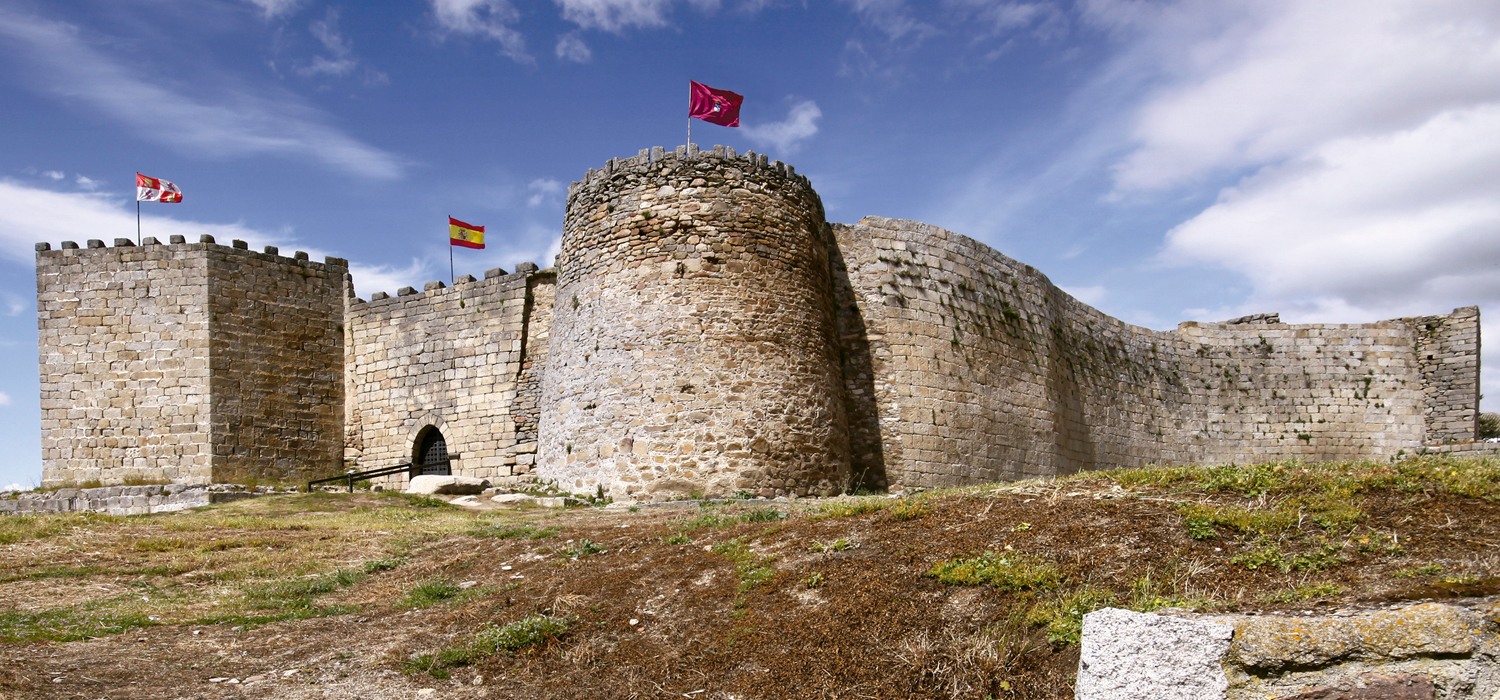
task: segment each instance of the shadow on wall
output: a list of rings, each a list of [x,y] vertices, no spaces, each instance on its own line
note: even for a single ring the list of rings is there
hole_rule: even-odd
[[[830,233],[829,246],[830,273],[834,290],[836,331],[839,335],[839,355],[845,386],[845,404],[850,441],[851,467],[850,490],[884,491],[887,487],[886,462],[879,424],[879,412],[874,369],[867,325],[857,303],[845,259],[836,239]]]

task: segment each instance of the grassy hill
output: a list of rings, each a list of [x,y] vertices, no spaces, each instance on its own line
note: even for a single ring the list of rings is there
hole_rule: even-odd
[[[629,508],[468,510],[435,499],[373,493],[272,496],[182,513],[124,517],[69,515],[0,518],[0,696],[107,698],[255,697],[468,698],[1070,698],[1081,614],[1108,605],[1144,610],[1177,607],[1230,611],[1375,606],[1400,600],[1500,593],[1500,461],[1429,458],[1396,463],[1274,464],[1121,471],[909,495]]]

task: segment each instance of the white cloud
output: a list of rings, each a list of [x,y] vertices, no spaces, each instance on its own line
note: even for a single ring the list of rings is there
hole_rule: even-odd
[[[1107,298],[1108,294],[1107,289],[1102,286],[1094,285],[1096,286],[1078,287],[1072,287],[1068,286],[1060,287],[1062,290],[1080,301],[1092,306],[1097,306]]]
[[[44,241],[56,248],[62,240],[71,240],[83,244],[89,238],[99,238],[112,246],[114,238],[135,238],[136,218],[126,199],[95,193],[62,193],[30,187],[0,179],[0,258],[29,266],[34,263],[34,243]],[[202,234],[212,235],[219,244],[227,244],[236,239],[246,241],[252,250],[269,245],[280,247],[284,255],[292,253],[294,246],[309,253],[311,259],[320,260],[331,254],[314,247],[302,247],[287,231],[269,232],[250,228],[241,224],[218,224],[179,220],[153,214],[149,210],[142,215],[143,234],[165,242],[173,235],[180,235],[195,243]],[[420,286],[433,271],[427,262],[414,259],[409,266],[372,265],[351,261],[350,270],[354,277],[357,291],[366,295],[372,291],[393,292],[401,286]],[[4,299],[13,316],[17,314],[19,301],[8,296]]]
[[[1035,27],[1034,32],[1044,38],[1054,38],[1063,34],[1068,26],[1067,17],[1059,7],[1051,2],[998,2],[994,0],[946,0],[946,4],[966,22],[974,22],[973,28],[989,36],[1003,35],[1029,27]]]
[[[309,30],[320,42],[332,57],[316,56],[309,65],[297,70],[305,76],[318,75],[344,76],[354,70],[359,61],[353,56],[351,43],[338,32],[339,10],[329,7],[324,18],[311,23]]]
[[[520,19],[519,13],[508,0],[431,0],[434,16],[440,28],[448,32],[482,37],[494,40],[501,45],[503,54],[518,62],[531,62],[531,57],[526,53],[524,35],[509,26]]]
[[[7,485],[0,489],[4,491],[29,491],[31,489],[20,484],[14,482]]]
[[[93,191],[98,189],[100,185],[99,181],[87,177],[81,174],[78,174],[75,179],[75,184],[82,189],[89,191]]]
[[[844,0],[863,22],[886,34],[889,39],[897,40],[909,37],[916,39],[920,39],[937,34],[936,28],[915,18],[903,0]]]
[[[61,180],[65,178],[66,174],[60,171],[45,171],[43,175],[53,180]]]
[[[14,317],[19,315],[24,311],[34,308],[33,304],[28,300],[24,300],[17,295],[8,293],[0,293],[0,300],[2,298],[7,311],[5,315]]]
[[[0,406],[8,406],[12,404],[12,400],[10,396],[4,392],[0,392]]]
[[[302,0],[247,0],[252,4],[258,7],[263,11],[266,18],[270,19],[284,14],[288,14],[295,10],[302,2]]]
[[[577,63],[588,63],[592,57],[591,51],[585,42],[575,33],[567,33],[559,36],[556,48],[556,55],[559,60]]]
[[[359,141],[326,124],[326,115],[291,96],[269,97],[250,91],[227,89],[211,98],[197,99],[144,80],[141,71],[108,58],[80,38],[77,28],[0,9],[0,41],[13,44],[38,65],[31,73],[46,90],[87,103],[136,130],[140,136],[187,155],[218,158],[269,155],[318,161],[328,166],[364,177],[391,178],[399,176],[403,167],[393,155]]]
[[[673,4],[673,0],[554,0],[563,9],[563,18],[585,29],[596,29],[613,32],[619,32],[630,27],[658,27],[667,25],[667,16]]]
[[[1274,310],[1291,322],[1355,322],[1448,312],[1453,307],[1478,304],[1492,316],[1500,310],[1500,5],[1472,0],[1352,0],[1150,4],[1112,0],[1092,0],[1087,16],[1134,42],[1113,70],[1155,85],[1133,121],[1131,151],[1115,165],[1117,195],[1125,198],[1155,191],[1185,192],[1233,176],[1238,182],[1220,191],[1216,202],[1169,231],[1158,261],[1168,265],[1218,268],[1237,273],[1251,284],[1248,297],[1212,312],[1214,318]],[[1483,383],[1489,395],[1500,397],[1500,373]],[[1486,349],[1484,364],[1500,367],[1500,351]]]
[[[1421,124],[1437,112],[1500,98],[1500,5],[1482,0],[1323,0],[1244,0],[1222,3],[1183,3],[1155,6],[1099,0],[1090,17],[1138,32],[1132,60],[1148,64],[1165,79],[1140,112],[1133,130],[1138,147],[1116,168],[1119,186],[1126,190],[1170,187],[1222,172],[1298,157],[1331,138],[1384,133]]]
[[[432,272],[432,267],[425,261],[413,258],[408,266],[401,268],[390,265],[368,265],[350,262],[350,272],[354,282],[356,294],[366,299],[372,292],[383,291],[393,295],[400,287],[411,286],[420,288]]]
[[[531,207],[537,207],[550,200],[554,200],[563,190],[562,182],[549,178],[539,178],[531,181],[528,185],[528,189],[533,193],[528,199],[527,204]]]
[[[801,143],[818,132],[817,120],[823,115],[814,101],[808,100],[793,105],[784,121],[758,125],[748,125],[742,127],[747,137],[756,143],[785,154],[795,153]]]

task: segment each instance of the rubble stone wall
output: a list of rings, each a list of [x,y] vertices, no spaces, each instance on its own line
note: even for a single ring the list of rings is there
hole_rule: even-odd
[[[784,164],[718,147],[699,153],[695,147],[674,153],[642,151],[637,157],[612,161],[569,189],[548,365],[544,381],[538,474],[570,490],[652,499],[743,491],[765,494],[831,493],[844,489],[849,479],[848,437],[833,311],[829,258],[830,236],[819,198],[806,180]]]
[[[938,486],[1064,474],[1094,468],[1190,463],[1245,462],[1297,457],[1312,460],[1379,458],[1417,450],[1433,431],[1441,439],[1472,439],[1477,399],[1478,308],[1458,309],[1454,314],[1365,324],[1184,323],[1175,331],[1152,331],[1111,318],[1062,292],[1039,272],[964,236],[916,222],[868,217],[855,226],[835,225],[839,303],[856,472],[870,472],[864,480],[877,485]],[[1424,343],[1435,359],[1418,359],[1417,348]]]
[[[441,431],[447,445],[454,474],[484,478],[506,477],[529,471],[536,449],[539,383],[531,378],[544,368],[547,327],[556,275],[527,262],[515,274],[492,269],[482,281],[464,275],[452,286],[430,281],[421,292],[406,287],[394,297],[376,293],[369,302],[353,298],[349,307],[351,414],[358,427],[345,453],[363,469],[389,467],[413,461],[421,432],[430,427]]]

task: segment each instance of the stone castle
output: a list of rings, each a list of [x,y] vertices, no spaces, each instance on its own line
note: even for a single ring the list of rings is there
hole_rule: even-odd
[[[532,265],[356,299],[346,261],[201,241],[37,245],[44,486],[85,483],[291,481],[408,463],[444,466],[459,475],[548,479],[567,491],[658,501],[693,494],[825,495],[853,488],[945,486],[1156,463],[1389,458],[1421,450],[1462,450],[1475,439],[1479,415],[1479,309],[1366,324],[1283,325],[1275,314],[1154,331],[1120,322],[1068,296],[1039,272],[967,237],[917,222],[868,217],[854,225],[830,224],[808,179],[763,155],[689,146],[613,160],[569,188],[561,253],[551,269]]]

